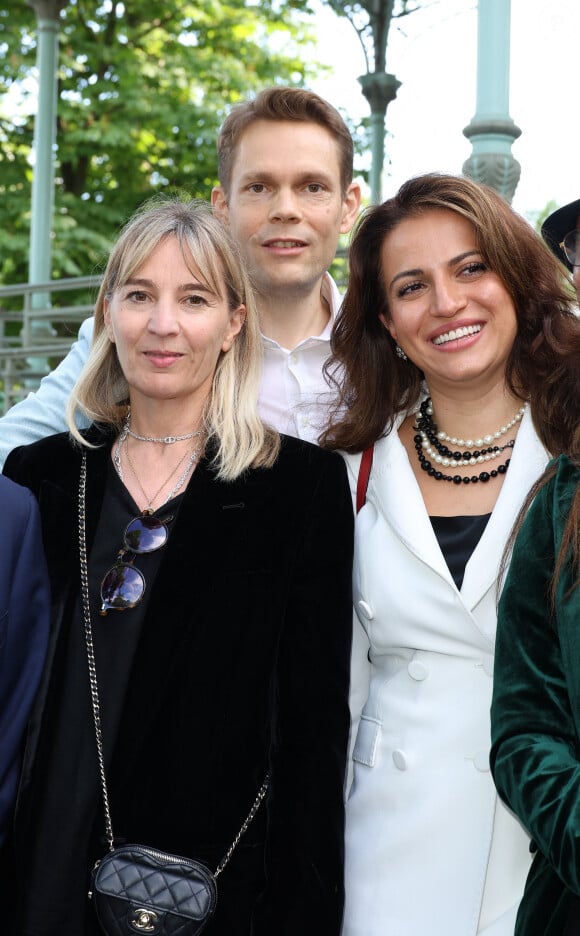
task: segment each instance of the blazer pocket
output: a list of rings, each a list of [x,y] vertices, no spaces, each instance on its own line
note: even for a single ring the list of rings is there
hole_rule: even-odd
[[[377,719],[362,715],[360,719],[356,740],[352,756],[354,761],[365,765],[371,767],[375,766],[377,748],[381,726],[381,722]]]

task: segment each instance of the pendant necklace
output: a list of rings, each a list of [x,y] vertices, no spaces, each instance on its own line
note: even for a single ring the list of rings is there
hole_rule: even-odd
[[[196,446],[191,452],[186,451],[154,494],[150,498],[146,493],[140,480],[133,462],[129,454],[127,436],[122,434],[116,444],[113,453],[114,466],[120,479],[124,482],[122,466],[122,456],[123,454],[147,505],[142,510],[142,514],[153,514],[155,509],[153,505],[159,495],[187,459],[185,467],[182,473],[164,501],[158,506],[163,506],[176,495],[182,487],[192,468],[198,460],[201,450],[201,445]]]

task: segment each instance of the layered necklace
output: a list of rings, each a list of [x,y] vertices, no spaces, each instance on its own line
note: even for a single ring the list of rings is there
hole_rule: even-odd
[[[492,478],[505,474],[510,463],[510,456],[495,467],[468,475],[460,474],[446,474],[440,469],[445,468],[457,469],[475,468],[494,461],[500,457],[506,450],[511,452],[516,440],[502,441],[509,431],[521,421],[525,411],[525,404],[520,408],[509,422],[495,431],[476,439],[462,439],[450,436],[438,428],[433,418],[433,408],[431,398],[427,397],[421,404],[414,429],[418,432],[413,439],[421,469],[436,480],[444,480],[456,484],[467,483],[487,482]],[[446,443],[456,447],[451,449]]]
[[[159,495],[177,473],[180,468],[184,466],[182,472],[160,506],[169,502],[179,491],[183,486],[191,470],[198,460],[203,447],[201,442],[191,450],[187,450],[174,466],[171,471],[153,495],[149,496],[145,491],[137,473],[135,466],[129,454],[128,437],[143,442],[171,445],[176,442],[189,440],[201,436],[203,430],[199,429],[183,435],[162,437],[142,436],[131,430],[131,418],[129,410],[123,428],[113,449],[113,460],[115,468],[120,479],[124,480],[123,474],[122,459],[124,457],[147,504],[141,513],[146,514],[151,514],[155,511],[154,504]]]

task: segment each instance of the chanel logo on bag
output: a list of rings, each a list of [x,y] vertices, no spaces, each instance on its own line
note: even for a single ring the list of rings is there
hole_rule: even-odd
[[[132,912],[132,916],[129,920],[129,924],[134,931],[138,933],[153,933],[157,931],[157,926],[159,922],[158,914],[151,910],[142,908],[135,908]]]

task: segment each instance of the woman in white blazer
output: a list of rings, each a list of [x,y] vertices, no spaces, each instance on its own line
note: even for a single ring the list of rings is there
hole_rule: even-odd
[[[350,251],[350,282],[335,335],[329,371],[341,386],[335,419],[322,442],[345,452],[353,489],[358,491],[354,579],[355,607],[362,629],[360,674],[354,666],[353,697],[366,697],[354,746],[354,779],[347,807],[345,936],[510,936],[530,863],[529,838],[498,798],[489,769],[491,697],[499,567],[503,550],[522,501],[551,454],[565,449],[573,427],[560,417],[578,384],[568,377],[566,350],[580,330],[563,270],[531,228],[496,193],[467,179],[429,174],[406,183],[394,198],[369,210],[360,220]]]

